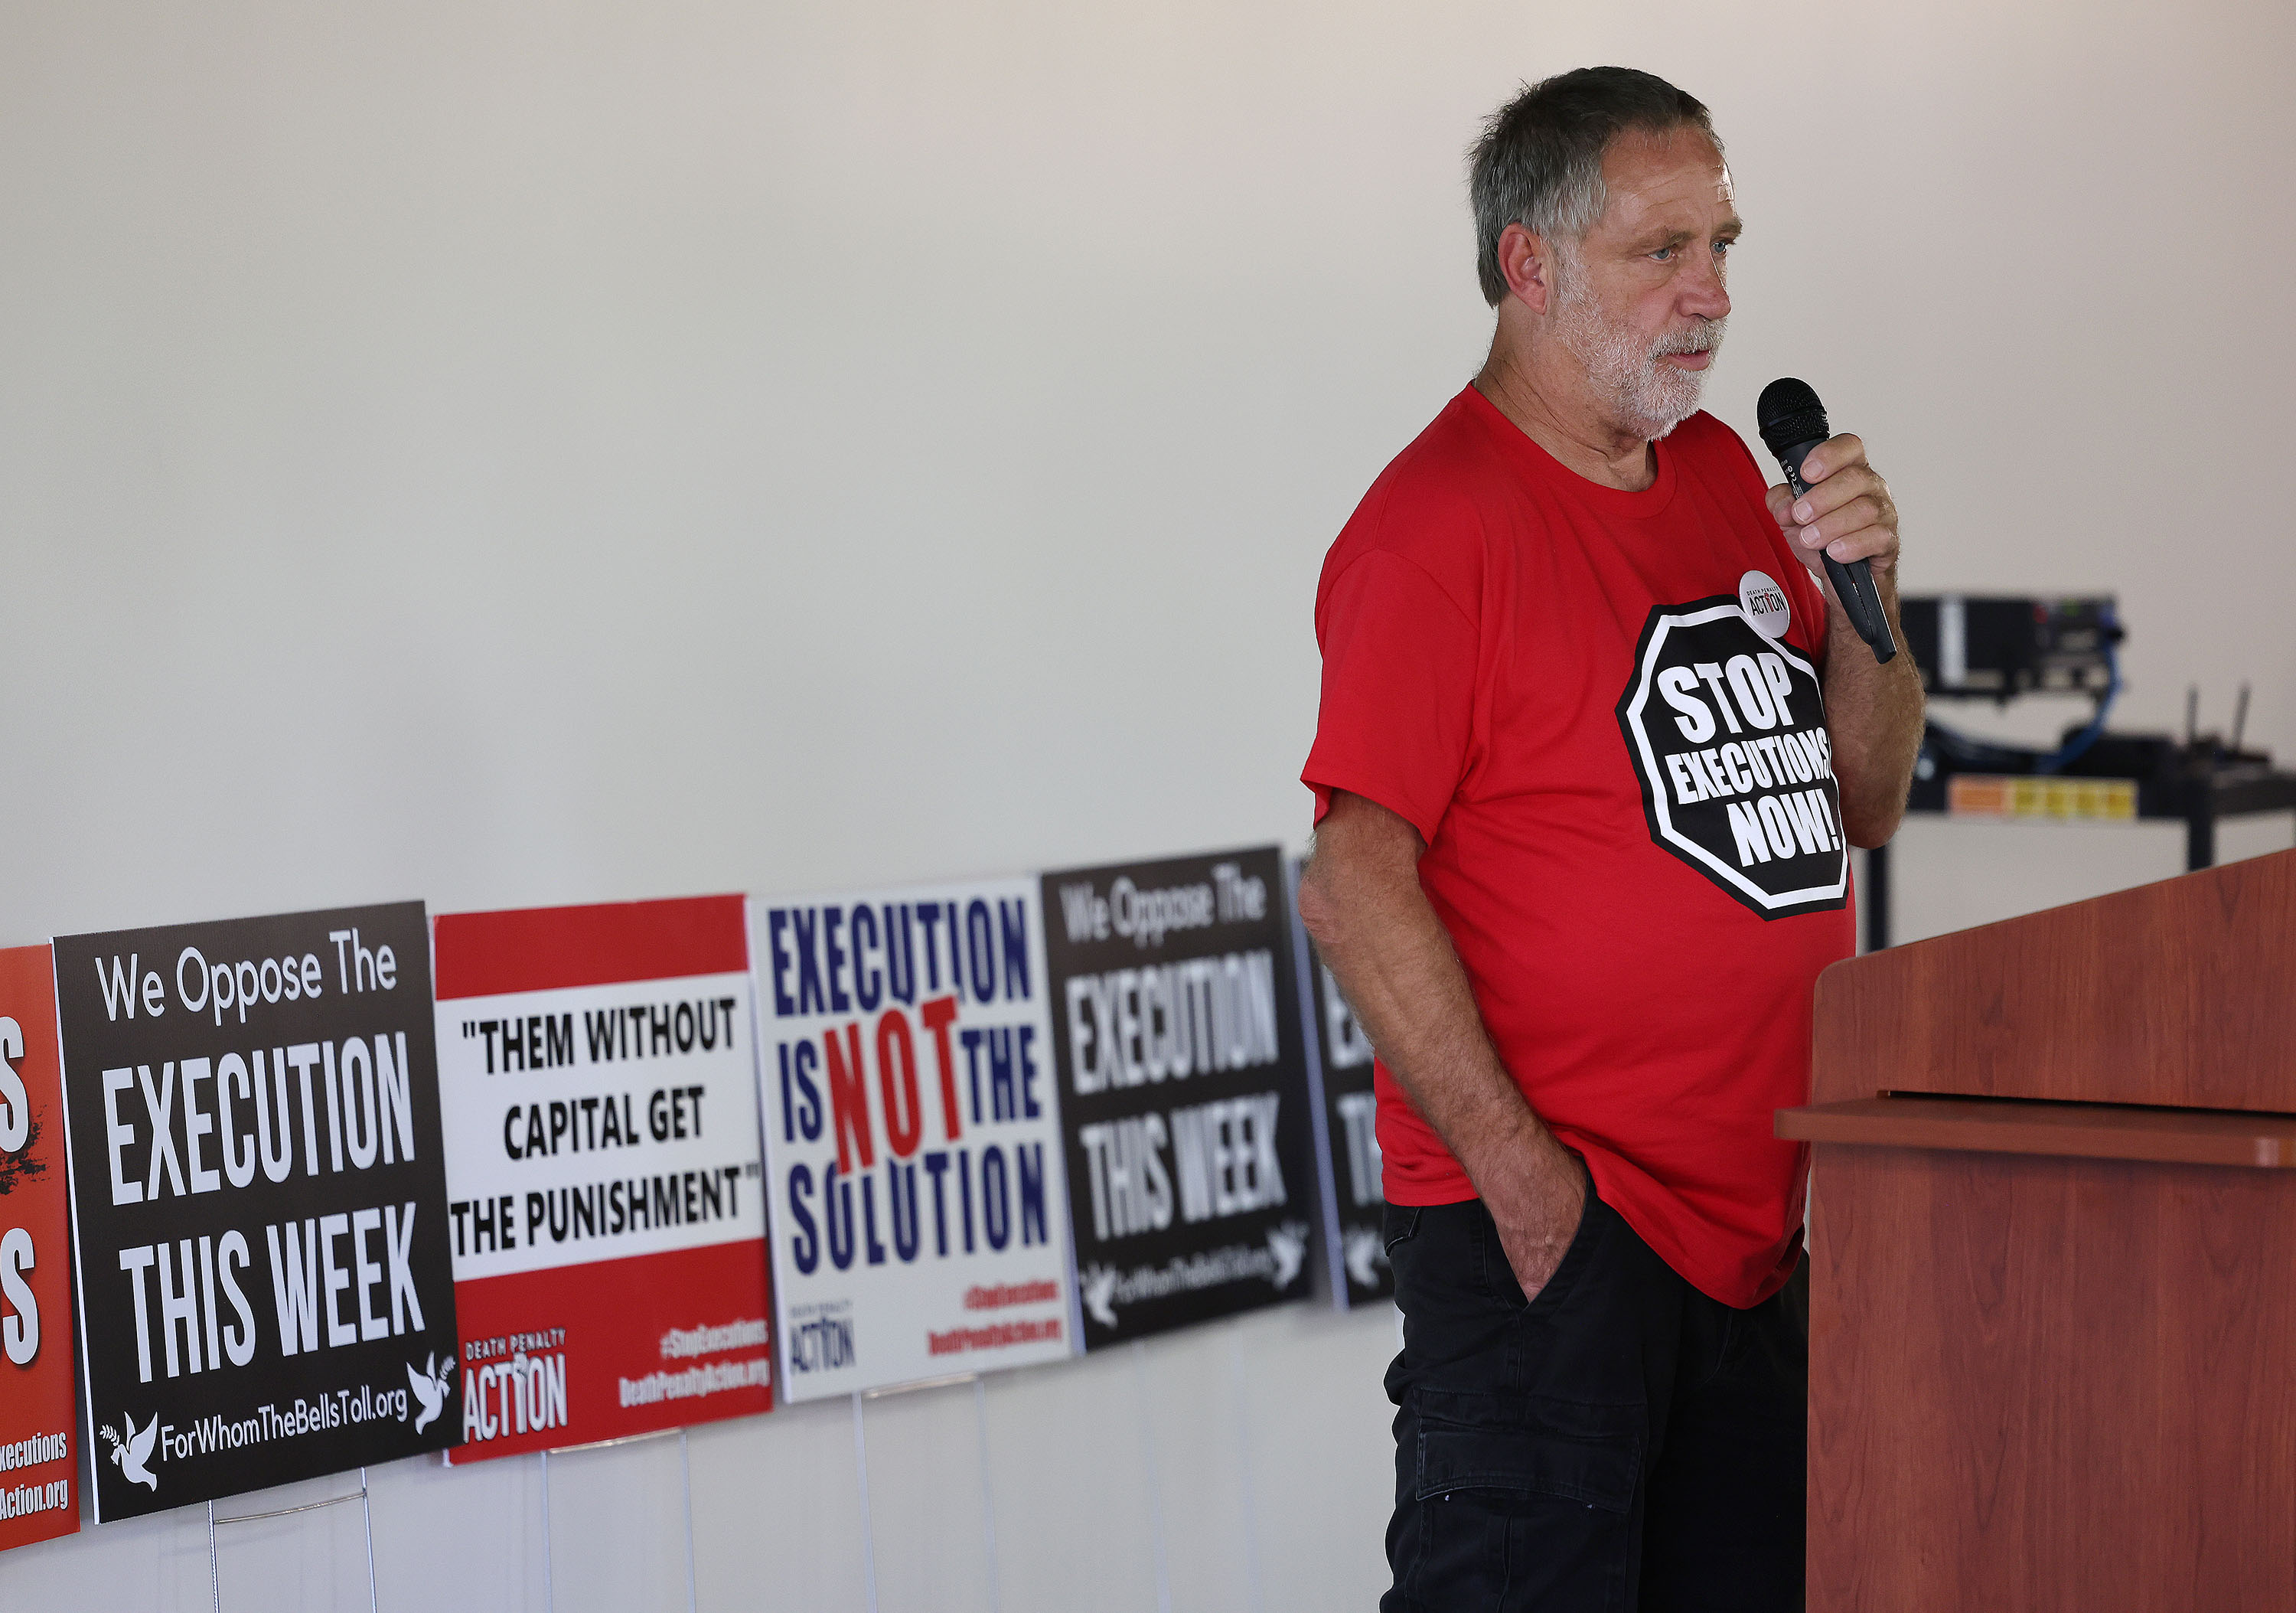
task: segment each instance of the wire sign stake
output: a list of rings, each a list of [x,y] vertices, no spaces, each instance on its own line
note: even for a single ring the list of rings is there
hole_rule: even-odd
[[[297,1515],[359,1501],[364,1515],[371,1611],[379,1606],[373,1557],[372,1517],[365,1468],[361,1467],[359,1489],[304,1504],[233,1516],[217,1517],[213,1501],[207,1502],[208,1537],[210,1564],[211,1608],[214,1613],[220,1613],[220,1586],[217,1530],[220,1527]]]

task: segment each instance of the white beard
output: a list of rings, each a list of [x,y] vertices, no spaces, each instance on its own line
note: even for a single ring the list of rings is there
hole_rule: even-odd
[[[1649,441],[1661,439],[1698,408],[1706,371],[1683,371],[1660,361],[1664,355],[1718,350],[1727,320],[1704,320],[1697,328],[1668,335],[1647,348],[1635,333],[1606,321],[1599,303],[1588,292],[1574,254],[1568,248],[1558,256],[1554,333],[1582,363],[1597,392],[1610,405],[1614,426]]]

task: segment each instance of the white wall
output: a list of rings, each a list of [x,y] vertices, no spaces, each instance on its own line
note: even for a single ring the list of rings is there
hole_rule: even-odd
[[[928,4],[288,4],[0,0],[0,752],[8,789],[4,938],[420,894],[439,909],[883,882],[1303,836],[1316,668],[1308,611],[1319,555],[1372,476],[1475,368],[1488,325],[1472,281],[1459,153],[1516,78],[1611,59],[1665,72],[1713,104],[1751,223],[1714,405],[1743,430],[1762,382],[1799,372],[1868,440],[1903,503],[1911,587],[2118,591],[2132,630],[2124,725],[2175,725],[2190,680],[2222,723],[2240,679],[2256,683],[2251,737],[2296,753],[2296,650],[2284,513],[2292,13],[2221,0],[2170,11],[1959,2],[1857,12],[1812,5]],[[1380,1583],[1390,1319],[1292,1312],[986,1385],[882,1401],[866,1411],[877,1601],[885,1609],[1321,1609],[1368,1603]],[[851,1412],[830,1406],[696,1432],[691,1448],[701,1606],[861,1607],[865,1583]],[[375,1562],[383,1607],[545,1607],[538,1462],[373,1473]],[[1913,827],[1899,856],[1901,934],[1923,934],[2176,872],[2177,831],[1990,829]],[[556,1607],[670,1609],[685,1604],[676,1442],[561,1458],[550,1477]],[[202,1515],[186,1511],[0,1557],[0,1608],[191,1609],[209,1595]],[[228,1609],[365,1607],[365,1542],[352,1506],[226,1532],[218,1563]],[[2227,837],[2232,851],[2288,843],[2285,819]],[[996,1526],[992,1598],[982,1475]]]

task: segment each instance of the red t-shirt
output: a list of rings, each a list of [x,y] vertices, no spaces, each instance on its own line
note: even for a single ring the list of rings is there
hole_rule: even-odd
[[[1767,513],[1757,464],[1731,429],[1701,412],[1657,445],[1654,484],[1634,493],[1600,486],[1562,466],[1471,385],[1381,474],[1328,554],[1315,614],[1324,663],[1319,731],[1304,772],[1321,819],[1333,788],[1365,796],[1411,820],[1427,843],[1420,882],[1457,949],[1499,1057],[1544,1123],[1587,1161],[1599,1192],[1675,1270],[1707,1295],[1737,1306],[1759,1303],[1791,1274],[1803,1214],[1807,1152],[1772,1135],[1775,1109],[1807,1101],[1813,983],[1823,967],[1855,951],[1849,869],[1819,689],[1826,622],[1824,597]],[[1468,1178],[1382,1063],[1374,1071],[1386,1197],[1403,1206],[1451,1203],[1475,1196]]]

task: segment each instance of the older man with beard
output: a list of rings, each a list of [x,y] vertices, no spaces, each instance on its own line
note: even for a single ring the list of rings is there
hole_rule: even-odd
[[[1388,1375],[1398,1450],[1386,1609],[1783,1609],[1800,1603],[1808,1313],[1797,1267],[1808,1160],[1771,1133],[1774,1109],[1805,1100],[1814,978],[1854,948],[1847,846],[1885,841],[1900,818],[1922,722],[1918,677],[1906,657],[1879,666],[1822,581],[1821,555],[1866,560],[1894,620],[1897,510],[1857,438],[1835,437],[1805,461],[1806,495],[1769,487],[1735,433],[1696,407],[1729,310],[1725,259],[1741,232],[1730,175],[1703,105],[1650,74],[1604,67],[1532,86],[1492,118],[1472,159],[1480,278],[1497,325],[1483,371],[1377,480],[1327,556],[1316,606],[1324,663],[1319,730],[1303,776],[1316,797],[1316,847],[1300,891],[1302,916],[1374,1046],[1387,1223],[1405,1342]]]

